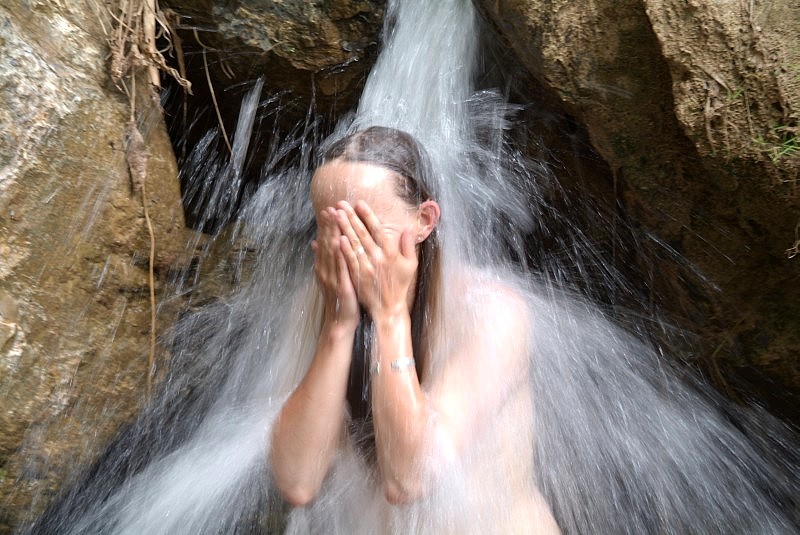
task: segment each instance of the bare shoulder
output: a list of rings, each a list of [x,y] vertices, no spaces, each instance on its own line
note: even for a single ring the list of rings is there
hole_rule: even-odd
[[[470,270],[460,273],[454,282],[453,295],[474,315],[477,320],[491,324],[505,323],[510,326],[522,326],[527,324],[530,319],[529,299],[526,298],[526,292],[522,280],[507,273],[482,270]]]
[[[524,364],[530,345],[531,323],[532,315],[524,281],[506,273],[483,270],[465,270],[449,280],[447,311],[447,342],[451,351],[461,355],[460,362],[472,359],[476,365],[484,366],[488,360],[516,371]]]

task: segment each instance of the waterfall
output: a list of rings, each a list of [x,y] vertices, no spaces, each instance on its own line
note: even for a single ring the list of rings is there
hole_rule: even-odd
[[[657,349],[618,326],[597,307],[523,262],[525,237],[539,225],[538,211],[546,204],[537,188],[539,168],[527,166],[504,138],[513,110],[495,91],[475,91],[474,82],[478,49],[476,16],[468,0],[399,0],[389,3],[382,53],[368,80],[357,111],[341,121],[332,137],[373,124],[405,129],[423,143],[433,160],[442,210],[441,236],[446,274],[456,274],[466,266],[489,280],[508,279],[530,309],[529,393],[532,403],[511,414],[517,422],[532,422],[532,432],[507,445],[516,457],[532,460],[532,480],[564,533],[792,533],[798,529],[796,466],[786,456],[793,453],[794,439],[765,415],[751,416],[726,404],[700,382],[680,376]],[[314,123],[274,151],[297,150],[299,164],[288,167],[267,164],[264,183],[239,214],[234,233],[259,253],[252,277],[232,294],[181,319],[175,329],[172,369],[152,402],[29,531],[37,533],[255,533],[280,531],[286,508],[272,488],[267,459],[270,428],[283,402],[302,377],[313,352],[320,312],[309,247],[315,229],[307,191],[317,136]],[[370,483],[369,468],[356,456],[340,455],[314,505],[290,514],[290,528],[298,533],[455,532],[484,533],[503,523],[515,489],[502,481],[515,479],[514,468],[491,456],[491,437],[470,450],[468,462],[443,455],[442,480],[421,503],[392,508]],[[243,101],[231,161],[220,165],[204,140],[189,159],[193,192],[213,203],[232,198],[220,188],[202,193],[203,184],[218,174],[238,182],[261,90],[260,82]],[[493,297],[476,291],[463,296],[453,278],[445,277],[445,308],[466,301],[478,311]],[[503,327],[478,313],[447,324],[447,333],[455,337],[470,329],[491,330]],[[478,490],[459,468],[464,462],[498,485]],[[516,424],[488,413],[487,429]],[[231,217],[224,206],[207,206],[215,217]],[[504,347],[488,347],[500,363]]]

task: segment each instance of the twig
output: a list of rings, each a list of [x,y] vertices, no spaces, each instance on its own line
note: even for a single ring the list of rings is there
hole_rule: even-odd
[[[147,363],[147,397],[151,395],[156,346],[156,306],[154,272],[155,250],[155,238],[154,231],[149,214],[147,199],[147,163],[148,159],[143,137],[137,126],[135,118],[135,76],[132,76],[132,87],[131,114],[128,127],[126,158],[132,178],[134,189],[141,192],[142,204],[150,242],[148,276],[151,320],[150,331],[150,345]]]
[[[168,24],[163,22],[164,15],[159,8],[156,0],[119,0],[117,13],[108,8],[108,14],[116,24],[112,31],[113,35],[107,35],[111,51],[110,76],[117,87],[128,95],[130,106],[130,114],[126,138],[126,158],[132,178],[134,193],[141,192],[141,201],[150,242],[148,276],[151,318],[147,378],[147,395],[151,395],[155,366],[156,342],[156,308],[154,267],[155,263],[155,234],[149,211],[147,188],[147,166],[148,158],[143,137],[137,126],[136,95],[136,77],[144,75],[149,83],[148,90],[158,107],[157,90],[161,88],[160,79],[161,71],[174,78],[187,92],[191,93],[190,83],[185,77],[185,67],[183,63],[183,53],[179,49],[179,60],[180,72],[167,64],[163,55],[156,46],[156,38],[163,35],[169,44],[173,36]],[[131,88],[129,92],[126,82],[129,78]]]
[[[171,46],[173,46],[178,65],[178,71],[181,79],[187,80],[187,75],[184,51],[182,45],[182,40],[178,34],[173,28],[170,19],[173,19],[178,25],[180,22],[179,16],[170,10],[165,10],[160,13],[161,18],[159,20],[166,32],[170,37]],[[188,124],[188,107],[186,93],[191,94],[191,88],[184,86],[184,98],[182,104],[182,123],[185,130]],[[181,161],[185,160],[186,148],[186,142],[181,145]]]
[[[788,259],[792,259],[800,253],[800,221],[795,228],[795,241],[792,247],[791,247],[784,252],[787,255]]]
[[[207,61],[206,48],[200,40],[196,30],[197,29],[193,29],[194,35],[197,41],[201,46],[206,78],[220,127],[223,138],[230,153],[232,154],[232,146],[228,138],[222,119],[209,71]]]
[[[146,4],[142,6],[144,11],[142,18],[145,47],[145,51],[148,56],[154,57],[158,54],[156,46],[156,9],[155,0],[146,0]],[[148,64],[147,69],[150,82],[157,89],[161,89],[159,69],[156,65]]]
[[[148,229],[150,243],[148,275],[150,306],[151,318],[150,341],[150,349],[148,357],[147,386],[147,395],[150,396],[152,390],[156,345],[156,309],[155,288],[154,273],[155,251],[155,238],[154,231],[149,214],[147,199],[146,181],[142,183],[142,202],[144,210],[145,221]]]

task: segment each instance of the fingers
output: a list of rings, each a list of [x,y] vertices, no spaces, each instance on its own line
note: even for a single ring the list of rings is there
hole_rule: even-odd
[[[382,248],[384,247],[384,235],[382,223],[365,201],[360,200],[356,203],[355,212],[363,223],[371,236],[377,245]]]
[[[328,239],[339,234],[338,224],[336,222],[336,211],[331,206],[321,211],[318,217],[318,232],[323,239]]]
[[[360,249],[364,249],[360,245],[358,249],[354,249],[350,240],[345,235],[341,236],[339,241],[340,247],[340,253],[348,271],[351,281],[359,281],[359,279],[362,265],[363,263],[365,268],[369,261],[365,253]]]
[[[367,251],[370,252],[370,246],[373,244],[379,248],[385,247],[384,230],[382,223],[365,201],[359,200],[356,204],[355,208],[348,203],[342,202],[338,203],[339,208],[344,211],[347,215],[349,222],[358,238]]]
[[[336,252],[337,280],[341,291],[346,294],[350,294],[354,292],[354,288],[349,269],[348,263],[342,250],[339,248]]]
[[[345,202],[341,202],[336,205],[340,208],[336,212],[336,216],[340,231],[348,240],[353,250],[358,254],[362,254],[368,250],[371,252],[373,248],[373,242],[369,237],[369,233],[358,218],[350,205]]]
[[[337,242],[341,232],[336,217],[336,210],[332,208],[327,208],[318,214],[318,221],[317,242],[321,248],[331,248],[331,252],[334,250],[333,245]]]
[[[329,252],[332,252],[331,245],[331,241],[335,239],[338,228],[331,219],[330,214],[324,211],[319,214],[318,219],[317,237],[315,241],[318,255],[327,256]]]
[[[341,248],[341,240],[347,240],[341,233],[336,217],[336,210],[332,208],[327,208],[317,213],[317,235],[311,243],[311,248],[315,256],[314,272],[324,300],[324,321],[344,324],[353,327],[358,323],[359,306],[355,291],[355,286],[351,278],[347,262]]]
[[[336,263],[337,253],[339,246],[338,239],[341,234],[337,223],[335,219],[335,210],[331,209],[326,209],[318,214],[318,226],[316,239],[312,241],[311,247],[315,255],[315,270],[320,281],[324,283],[330,283],[336,277]]]

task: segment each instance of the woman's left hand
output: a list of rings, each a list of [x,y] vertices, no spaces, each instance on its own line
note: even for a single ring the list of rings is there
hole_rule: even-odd
[[[336,218],[342,233],[341,245],[358,300],[375,321],[383,317],[409,312],[409,292],[415,280],[418,263],[412,229],[408,228],[401,229],[384,226],[364,200],[357,202],[355,208],[348,203],[343,201],[337,204]]]

